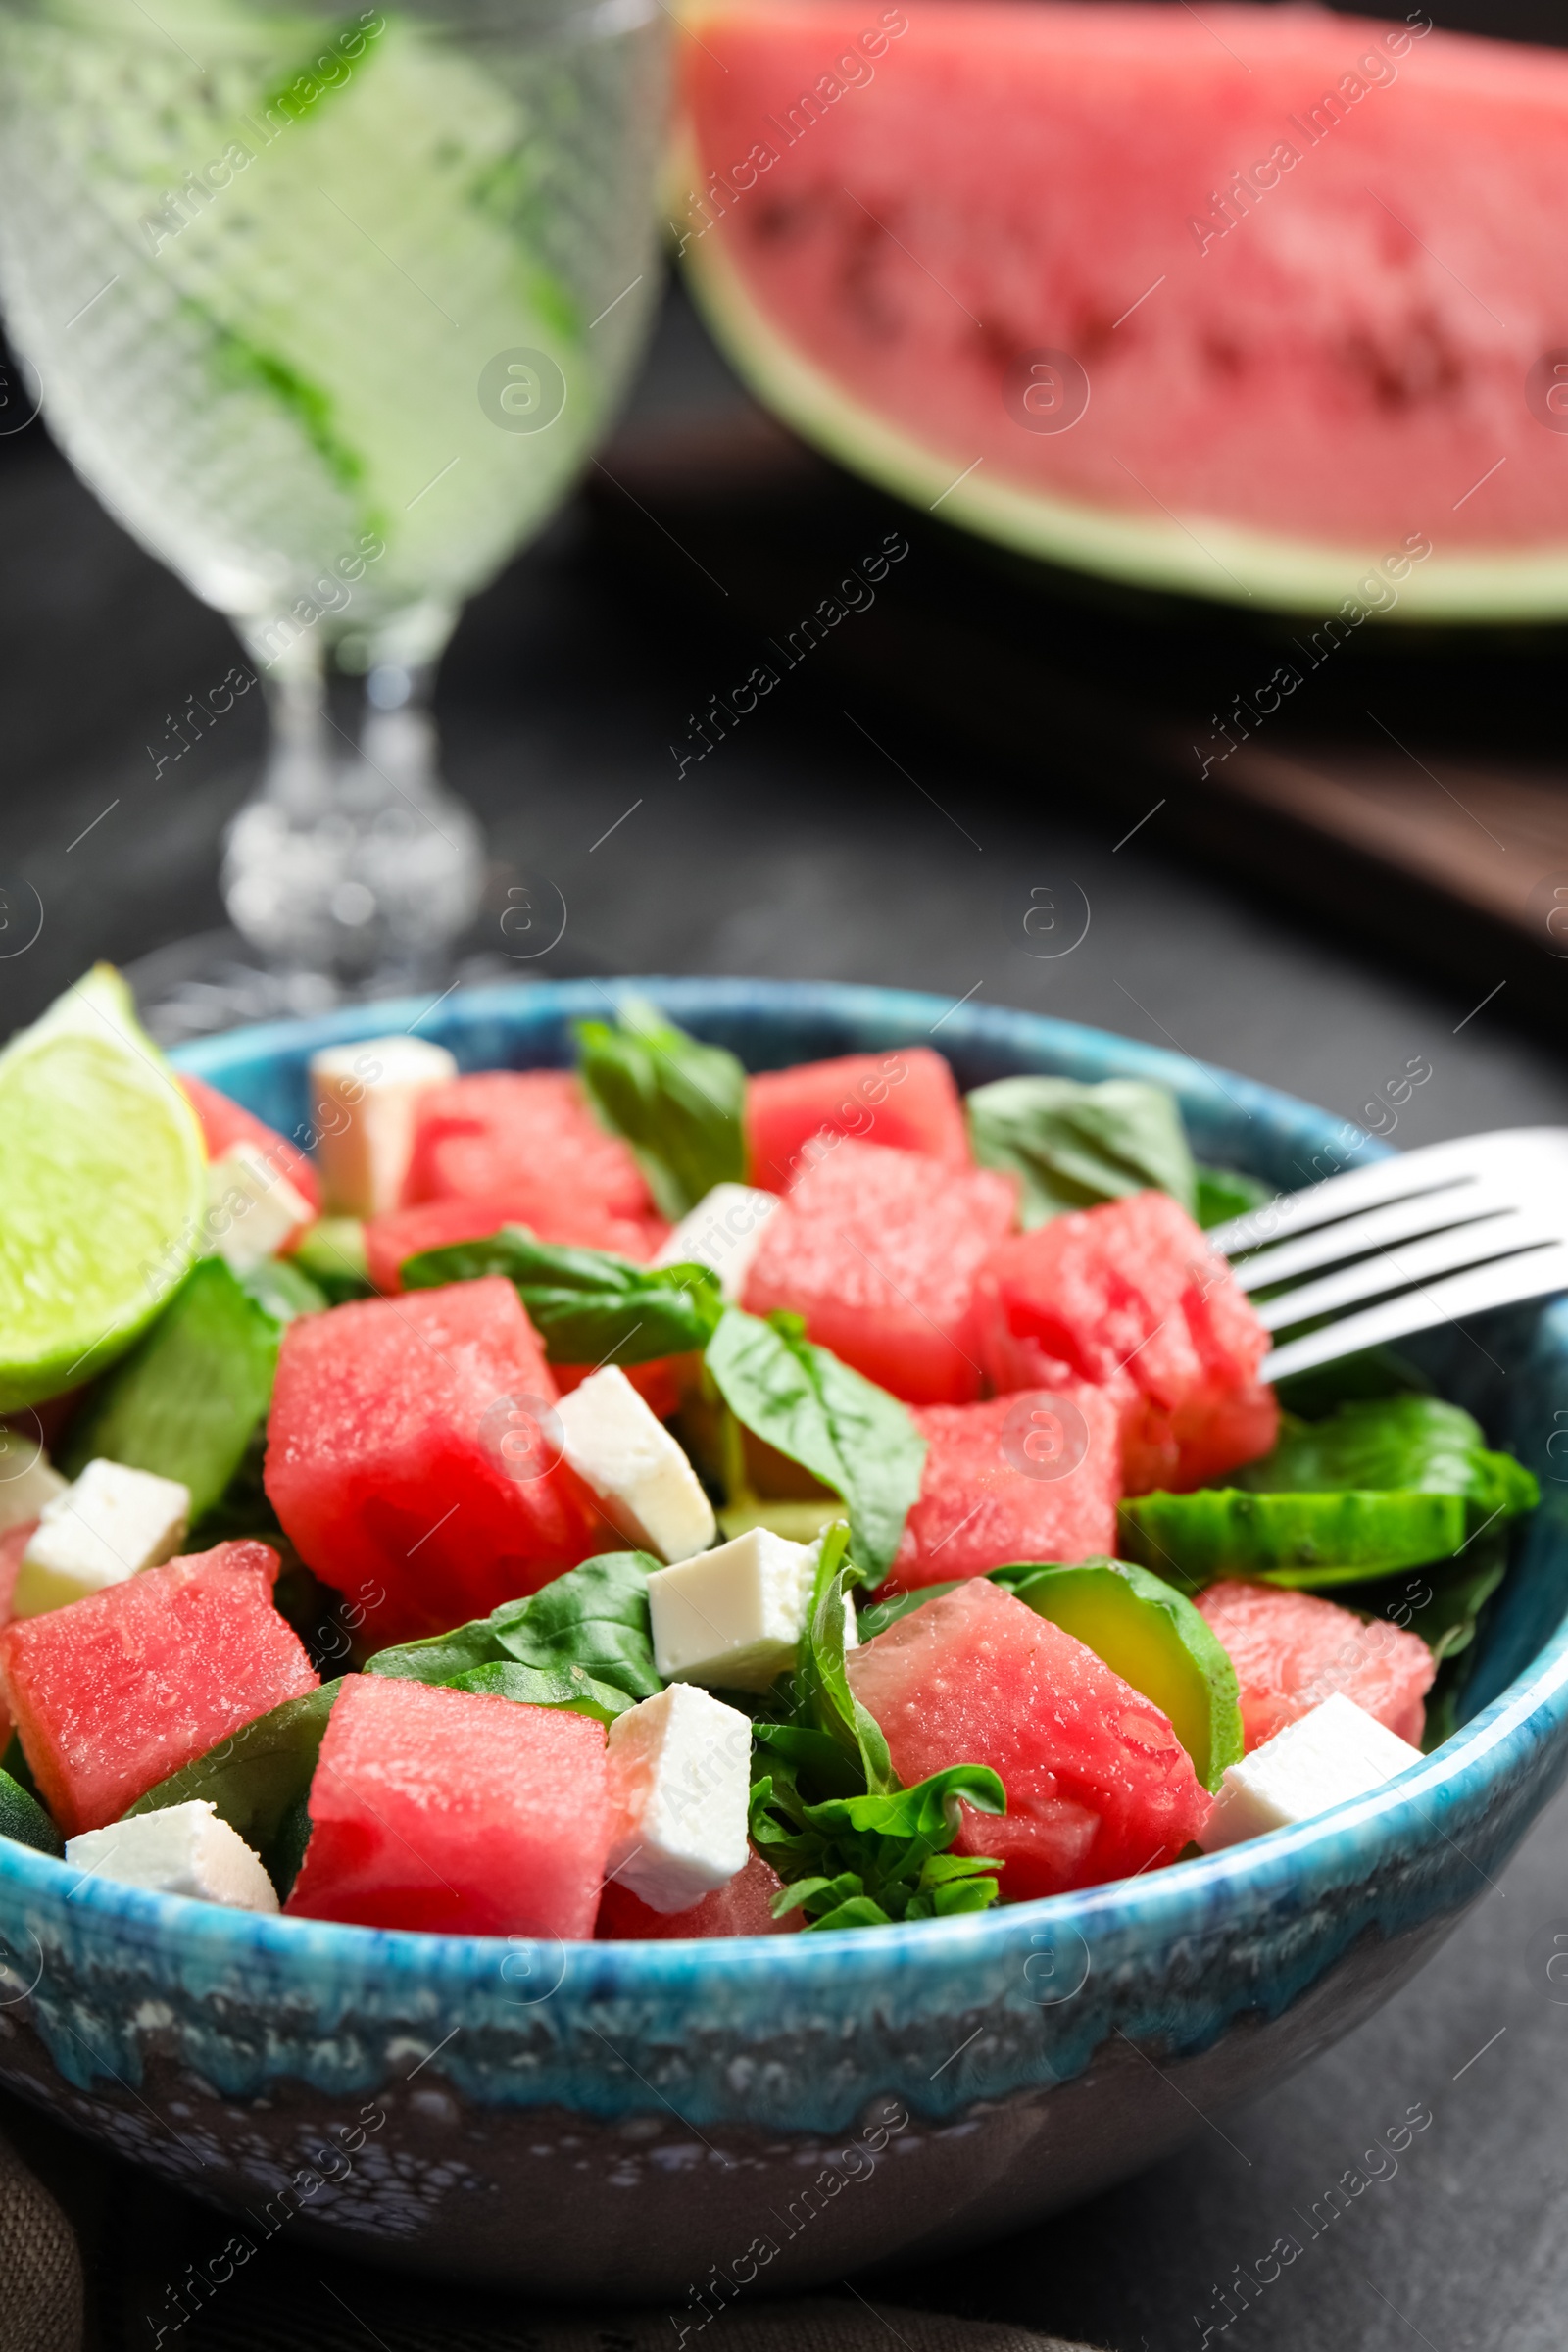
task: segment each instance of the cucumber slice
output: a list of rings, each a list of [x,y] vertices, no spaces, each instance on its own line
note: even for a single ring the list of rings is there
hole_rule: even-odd
[[[228,1487],[270,1403],[281,1334],[281,1318],[249,1293],[221,1258],[199,1260],[158,1322],[112,1373],[72,1424],[59,1466],[73,1479],[97,1455],[179,1481],[190,1489],[192,1523],[217,1504]]]
[[[1019,1600],[1074,1637],[1166,1714],[1206,1789],[1215,1790],[1226,1768],[1243,1757],[1244,1741],[1237,1676],[1225,1648],[1189,1599],[1162,1579],[1141,1566],[1103,1558],[1079,1564],[999,1572],[996,1581],[1007,1583]]]
[[[368,1276],[364,1222],[352,1217],[327,1216],[310,1226],[297,1245],[289,1262],[315,1284],[330,1303],[375,1295]]]
[[[1157,1492],[1122,1501],[1118,1515],[1118,1546],[1129,1559],[1175,1577],[1191,1591],[1228,1574],[1301,1588],[1353,1581],[1446,1557],[1459,1549],[1467,1534],[1469,1507],[1463,1494],[1359,1491],[1327,1493],[1252,1494],[1230,1488],[1176,1494]]]

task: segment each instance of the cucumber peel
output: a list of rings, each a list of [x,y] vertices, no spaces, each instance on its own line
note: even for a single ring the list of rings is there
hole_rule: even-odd
[[[1227,1767],[1242,1760],[1244,1740],[1237,1675],[1226,1649],[1188,1597],[1147,1568],[1119,1560],[1102,1559],[1071,1565],[1004,1569],[992,1574],[1021,1601],[1076,1639],[1168,1717],[1205,1788],[1216,1790]]]

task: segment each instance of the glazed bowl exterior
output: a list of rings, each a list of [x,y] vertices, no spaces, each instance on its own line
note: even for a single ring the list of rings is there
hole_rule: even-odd
[[[1256,2095],[1364,2019],[1416,1971],[1489,1885],[1563,1776],[1568,1747],[1568,1513],[1549,1450],[1555,1395],[1568,1395],[1568,1306],[1561,1302],[1490,1319],[1483,1348],[1452,1332],[1426,1351],[1432,1375],[1541,1474],[1544,1496],[1488,1626],[1460,1733],[1397,1781],[1304,1827],[1128,1883],[971,1917],[862,1934],[634,1944],[447,1938],[243,1914],[129,1889],[0,1842],[0,2081],[234,2217],[233,2263],[280,2230],[370,2258],[566,2297],[665,2299],[680,2341],[737,2291],[797,2289],[917,2249],[922,2257],[1014,2229],[1150,2164],[1229,2102]],[[1291,1188],[1380,1148],[1294,1099],[1140,1044],[1036,1016],[874,988],[717,980],[637,982],[694,1032],[732,1046],[752,1067],[937,1041],[966,1086],[1015,1071],[1155,1078],[1179,1095],[1199,1153]],[[306,1060],[318,1046],[416,1027],[471,1068],[569,1063],[571,1019],[604,1012],[607,990],[587,981],[492,989],[231,1033],[177,1057],[288,1133],[304,1118]]]

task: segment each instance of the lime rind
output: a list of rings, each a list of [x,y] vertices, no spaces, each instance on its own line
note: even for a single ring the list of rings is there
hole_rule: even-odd
[[[124,1352],[185,1276],[201,1243],[205,1210],[206,1155],[199,1125],[170,1067],[137,1023],[129,991],[112,967],[99,964],[0,1054],[0,1411],[17,1411],[81,1383]]]

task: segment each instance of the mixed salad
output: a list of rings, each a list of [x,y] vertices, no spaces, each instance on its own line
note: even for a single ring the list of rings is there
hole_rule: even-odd
[[[1393,1355],[1363,1357],[1277,1394],[1257,1377],[1269,1341],[1205,1228],[1262,1198],[1249,1177],[1195,1164],[1174,1098],[1151,1083],[1016,1076],[961,1094],[940,1054],[908,1046],[756,1074],[637,1000],[576,1029],[576,1068],[467,1073],[415,1032],[323,1051],[310,1063],[309,1117],[287,1136],[158,1056],[115,973],[100,966],[0,1058],[0,1833],[112,1880],[263,1911],[453,1933],[621,1938],[858,1930],[967,1912],[1148,1872],[1308,1817],[1396,1776],[1453,1729],[1479,1617],[1505,1574],[1510,1526],[1540,1498],[1532,1475]]]

